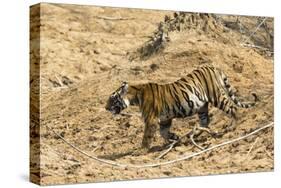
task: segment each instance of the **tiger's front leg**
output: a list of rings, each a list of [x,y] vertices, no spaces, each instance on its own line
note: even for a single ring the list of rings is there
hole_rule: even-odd
[[[179,139],[179,137],[174,133],[170,132],[170,128],[172,124],[172,119],[168,119],[170,120],[160,121],[160,135],[164,138],[166,142],[171,142],[178,141]]]
[[[146,121],[145,120],[145,125],[144,134],[142,142],[142,148],[149,149],[152,141],[152,139],[155,134],[157,126],[157,122],[156,119],[152,119],[154,120]]]

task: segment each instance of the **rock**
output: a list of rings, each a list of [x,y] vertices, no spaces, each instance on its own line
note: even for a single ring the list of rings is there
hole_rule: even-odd
[[[107,71],[111,69],[111,66],[110,66],[106,64],[103,64],[100,66],[100,70],[103,71]]]

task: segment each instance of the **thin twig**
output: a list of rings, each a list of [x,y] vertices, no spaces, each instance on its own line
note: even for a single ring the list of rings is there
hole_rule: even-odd
[[[95,156],[93,156],[89,154],[78,148],[66,140],[59,134],[57,133],[51,128],[47,125],[45,126],[49,129],[64,142],[71,147],[80,153],[92,159],[101,163],[113,166],[121,167],[134,168],[142,168],[155,167],[167,165],[175,163],[181,161],[186,160],[199,155],[223,146],[242,140],[259,132],[265,129],[273,126],[275,124],[272,122],[268,124],[255,130],[250,133],[232,140],[227,141],[198,152],[186,155],[183,155],[176,159],[163,162],[159,162],[146,164],[141,165],[127,164],[115,162],[114,161],[101,159]]]
[[[92,152],[94,152],[100,148],[102,146],[96,146],[93,150]]]
[[[49,129],[64,142],[70,146],[77,151],[85,155],[86,156],[95,160],[102,163],[115,166],[119,166],[121,167],[124,165],[119,165],[118,163],[111,161],[98,158],[99,157],[92,156],[82,150],[78,148],[77,147],[66,140],[59,134],[57,133],[51,128],[47,125],[45,126]]]
[[[252,145],[247,153],[246,157],[245,158],[247,159],[253,148],[257,142],[259,138],[260,137],[257,137]]]
[[[202,150],[206,149],[197,144],[194,140],[194,135],[193,133],[190,137],[190,139],[193,145],[201,150]]]
[[[265,151],[265,152],[270,159],[274,160],[273,156],[266,150]]]
[[[164,156],[172,149],[173,149],[173,148],[175,145],[176,144],[180,141],[185,137],[190,136],[190,135],[192,132],[193,131],[189,132],[186,134],[180,137],[178,140],[174,141],[168,145],[169,147],[157,157],[156,158],[156,159],[160,159]]]
[[[271,52],[270,49],[255,45],[251,44],[247,44],[243,43],[241,45],[245,47],[256,48],[262,50],[267,51],[271,53],[273,53],[275,52]]]
[[[178,140],[175,140],[169,145],[168,149],[161,153],[156,159],[160,159],[164,156],[173,148],[176,143],[178,143]]]
[[[199,144],[198,146],[196,143],[193,139],[192,135],[194,130],[190,132],[189,132],[186,134],[185,134],[179,138],[180,139],[174,141],[168,145],[169,147],[157,157],[156,158],[156,159],[160,159],[168,153],[175,145],[176,144],[184,138],[188,136],[190,137],[190,139],[194,145],[198,147],[199,145],[199,147],[202,151],[204,148],[200,148]]]
[[[62,88],[63,84],[62,81],[59,79],[57,75],[55,75],[55,77]]]
[[[247,39],[246,39],[241,43],[246,43],[257,31],[260,27],[266,20],[268,18],[264,18],[261,22],[250,35]]]

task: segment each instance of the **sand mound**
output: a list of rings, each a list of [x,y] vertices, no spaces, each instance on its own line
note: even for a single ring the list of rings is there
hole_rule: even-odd
[[[181,32],[181,31],[190,32],[195,31],[202,32],[206,35],[210,33],[215,34],[213,33],[220,34],[223,30],[223,25],[219,22],[217,22],[215,15],[211,14],[198,13],[196,14],[192,13],[178,12],[180,13],[175,12],[172,19],[170,15],[165,15],[164,22],[160,22],[157,29],[146,43],[135,51],[129,53],[129,58],[131,61],[137,59],[137,58],[142,60],[147,59],[152,55],[156,53],[162,52],[166,44],[166,43],[170,41],[169,34],[176,31]]]

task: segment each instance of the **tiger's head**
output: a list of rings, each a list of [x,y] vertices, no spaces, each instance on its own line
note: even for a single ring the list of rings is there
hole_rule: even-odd
[[[107,101],[105,109],[113,114],[118,114],[123,110],[128,107],[130,103],[128,99],[127,100],[126,95],[128,91],[128,87],[129,87],[127,82],[123,82],[121,86],[122,87],[120,87],[110,95]]]

